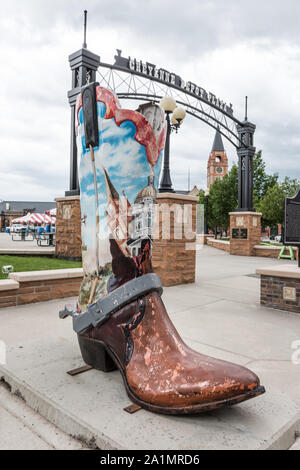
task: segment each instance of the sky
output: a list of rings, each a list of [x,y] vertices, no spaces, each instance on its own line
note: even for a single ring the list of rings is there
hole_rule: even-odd
[[[186,81],[190,80],[233,105],[234,115],[242,121],[244,117],[244,95],[248,96],[248,119],[257,125],[254,140],[257,150],[262,149],[268,172],[278,172],[281,178],[287,175],[300,178],[300,35],[299,30],[300,4],[298,0],[199,0],[86,0],[12,0],[1,3],[0,32],[1,61],[0,114],[0,200],[32,200],[51,201],[56,197],[61,197],[69,187],[70,117],[67,92],[71,87],[71,72],[69,68],[68,55],[81,48],[83,40],[83,10],[88,9],[87,45],[89,50],[99,55],[102,61],[112,63],[117,48],[122,50],[122,55],[139,58],[178,74]],[[206,167],[214,136],[214,130],[200,121],[188,115],[177,135],[171,134],[171,175],[175,189],[187,189],[189,168],[190,172],[190,186],[206,187]],[[230,165],[237,160],[235,148],[223,139]],[[134,110],[137,102],[126,102]]]

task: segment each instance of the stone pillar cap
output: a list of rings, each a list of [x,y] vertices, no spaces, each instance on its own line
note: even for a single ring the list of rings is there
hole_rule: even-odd
[[[256,270],[256,274],[274,277],[289,278],[291,278],[300,279],[300,269],[296,263],[284,265],[279,265],[274,267],[270,267],[262,268]]]
[[[60,202],[76,200],[80,200],[80,195],[74,195],[76,196],[71,196],[59,197],[54,199],[56,203],[57,202]]]
[[[262,213],[258,212],[250,211],[238,211],[234,212],[229,212],[229,215],[251,215],[262,216]]]
[[[186,200],[196,202],[200,201],[198,200],[200,199],[196,196],[189,195],[185,194],[181,194],[170,192],[161,192],[163,193],[158,193],[157,198],[158,199],[171,199]]]

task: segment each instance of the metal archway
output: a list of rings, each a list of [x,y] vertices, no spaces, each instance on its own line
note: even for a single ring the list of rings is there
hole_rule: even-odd
[[[125,58],[121,56],[121,51],[117,50],[118,53],[115,57],[115,64],[109,64],[100,62],[97,72],[97,81],[103,86],[111,90],[121,99],[158,102],[163,96],[168,95],[173,96],[177,103],[185,107],[187,113],[204,122],[216,130],[218,129],[223,136],[237,149],[243,144],[242,138],[237,130],[237,126],[243,127],[243,123],[233,116],[232,104],[229,106],[212,94],[190,82],[185,83],[178,75],[170,73],[164,69],[157,69],[155,65],[129,58]]]
[[[103,86],[111,90],[121,99],[127,99],[158,102],[166,94],[172,95],[179,104],[183,105],[189,114],[217,130],[236,148],[239,160],[239,210],[250,212],[253,208],[253,158],[255,151],[253,143],[253,137],[255,130],[255,125],[249,122],[246,116],[243,122],[234,117],[232,105],[228,105],[213,94],[191,82],[184,82],[179,75],[170,72],[162,68],[158,68],[153,64],[135,59],[122,57],[121,50],[117,50],[114,65],[101,62],[100,57],[86,49],[85,41],[83,47],[69,56],[69,61],[72,72],[72,89],[67,93],[71,110],[70,188],[65,194],[69,196],[79,194],[79,187],[77,171],[77,153],[75,133],[75,110],[76,98],[82,87],[89,83],[97,80]]]

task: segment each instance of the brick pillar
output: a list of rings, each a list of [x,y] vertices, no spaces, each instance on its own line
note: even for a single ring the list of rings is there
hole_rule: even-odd
[[[164,286],[170,286],[196,282],[195,281],[196,253],[196,206],[198,201],[197,197],[172,193],[159,193],[157,200],[157,217],[155,230],[156,234],[153,246],[153,264],[154,272],[160,277],[161,281]],[[168,212],[170,219],[170,237],[165,239],[166,232],[164,226],[168,219]],[[182,222],[184,214],[187,222],[184,226]],[[192,233],[187,233],[187,226],[190,226]],[[176,216],[176,206],[178,211]]]
[[[56,198],[57,209],[56,218],[56,256],[60,258],[75,260],[80,260],[82,255],[81,250],[81,223],[80,200],[80,196],[67,196],[69,197]]]
[[[254,246],[260,244],[261,230],[261,213],[244,211],[239,212],[233,212],[229,213],[230,217],[230,254],[234,255],[253,256],[255,255]]]

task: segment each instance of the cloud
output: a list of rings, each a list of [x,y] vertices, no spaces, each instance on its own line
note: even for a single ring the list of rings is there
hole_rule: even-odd
[[[235,115],[242,120],[244,115],[243,106],[245,94],[249,96],[249,119],[256,124],[255,145],[263,150],[269,172],[279,171],[280,175],[300,176],[298,165],[300,149],[299,134],[299,109],[300,41],[298,22],[300,7],[298,0],[255,0],[251,2],[231,0],[192,0],[183,7],[179,0],[149,0],[141,5],[141,0],[85,0],[51,1],[29,0],[25,1],[11,0],[1,5],[0,36],[2,73],[0,95],[1,112],[0,117],[0,198],[50,200],[63,195],[68,188],[69,170],[70,111],[66,95],[71,86],[71,73],[68,63],[68,55],[82,46],[82,12],[85,7],[89,11],[87,40],[89,49],[99,54],[103,61],[112,62],[116,48],[123,48],[123,54],[147,60],[181,75],[183,79],[193,81],[233,104]],[[191,173],[191,185],[205,186],[207,161],[215,131],[188,115],[178,135],[171,135],[171,175],[176,189],[186,189],[188,167]],[[224,140],[230,163],[236,160],[235,149]],[[136,108],[138,102],[128,102],[131,109]]]

